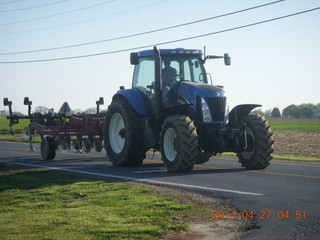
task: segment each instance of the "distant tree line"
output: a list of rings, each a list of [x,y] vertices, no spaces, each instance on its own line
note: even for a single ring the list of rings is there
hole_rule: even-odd
[[[308,104],[302,104],[298,105],[292,104],[288,106],[284,109],[282,110],[282,114],[278,107],[264,111],[260,109],[255,110],[251,113],[255,114],[258,114],[263,115],[267,117],[272,117],[276,118],[280,117],[289,118],[320,118],[320,103],[316,104],[312,104],[310,103]]]
[[[9,116],[9,111],[5,110],[0,110],[0,116]],[[11,113],[14,115],[23,116],[23,113],[14,111]]]
[[[310,104],[306,104],[294,105],[295,104],[290,105],[284,109],[283,109],[282,113],[283,117],[292,118],[320,118],[319,113],[320,115],[320,103],[316,104],[316,105],[309,103]]]
[[[89,108],[84,111],[83,111],[80,109],[75,109],[70,112],[73,114],[79,115],[86,114],[96,114],[97,110],[95,107],[91,107],[93,108]],[[38,106],[36,107],[35,107],[34,111],[32,109],[32,113],[33,112],[37,112],[42,114],[46,114],[49,112],[49,108],[48,108],[44,106]],[[0,116],[9,116],[9,111],[7,110],[0,110]],[[13,115],[23,116],[24,114],[20,112],[13,112]],[[100,114],[102,114],[106,113],[106,110],[104,110],[100,109]]]

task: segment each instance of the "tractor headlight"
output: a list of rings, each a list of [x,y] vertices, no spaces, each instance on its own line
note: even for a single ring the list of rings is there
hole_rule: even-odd
[[[211,122],[212,120],[211,113],[208,105],[205,99],[203,98],[201,98],[201,105],[203,120],[205,122]]]

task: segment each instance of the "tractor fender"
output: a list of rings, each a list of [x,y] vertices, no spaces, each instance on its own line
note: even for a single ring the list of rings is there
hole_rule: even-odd
[[[229,114],[229,125],[232,127],[237,127],[239,122],[242,118],[250,113],[254,108],[260,107],[263,105],[255,104],[241,104],[243,105],[238,105],[231,110]]]
[[[120,90],[114,95],[112,100],[114,101],[117,98],[122,97],[126,99],[131,105],[136,112],[141,115],[144,116],[148,115],[148,112],[145,100],[144,99],[140,90],[139,90],[135,88],[131,89],[128,89]]]

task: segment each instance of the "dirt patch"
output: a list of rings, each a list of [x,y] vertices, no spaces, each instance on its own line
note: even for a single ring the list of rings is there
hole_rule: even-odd
[[[165,196],[175,197],[182,204],[192,204],[194,207],[195,214],[184,217],[183,221],[188,227],[190,231],[184,232],[174,232],[161,237],[160,240],[195,240],[193,239],[202,240],[220,239],[223,240],[234,240],[243,238],[245,235],[249,234],[255,224],[252,221],[239,218],[212,219],[212,210],[221,211],[237,211],[234,207],[229,204],[228,200],[219,199],[214,197],[195,192],[191,192],[186,190],[169,187],[165,187],[140,183],[133,183],[131,182],[127,184],[142,185],[151,188],[158,193]],[[208,211],[203,212],[204,207]],[[198,208],[201,213],[197,212]]]
[[[193,239],[202,240],[207,240],[218,239],[222,240],[241,239],[242,235],[238,230],[239,226],[234,222],[230,222],[230,220],[220,220],[219,222],[203,223],[194,223],[189,225],[190,232],[186,232],[176,233],[172,235],[168,235],[168,236],[161,239],[166,240],[195,240]]]
[[[308,131],[286,130],[275,130],[273,137],[275,141],[274,146],[275,151],[274,155],[287,155],[299,157],[320,158],[320,131]]]

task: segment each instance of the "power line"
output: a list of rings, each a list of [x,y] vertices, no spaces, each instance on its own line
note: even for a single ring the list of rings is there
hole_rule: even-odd
[[[60,0],[62,1],[58,1],[50,3],[39,5],[28,7],[15,9],[5,10],[0,11],[0,13],[5,13],[19,11],[32,9],[37,8],[43,7],[56,4],[68,1],[66,0]]]
[[[114,0],[111,0],[97,4],[86,7],[76,9],[59,13],[47,16],[37,18],[29,19],[21,21],[14,22],[8,23],[0,24],[0,26],[4,26],[13,25],[17,24],[30,22],[34,21],[41,20],[54,17],[59,16],[76,12],[85,10],[87,9],[96,7],[113,2]]]
[[[12,0],[14,1],[3,2],[5,3],[0,3],[0,5],[10,4],[13,3],[18,2],[23,0]]]
[[[117,40],[134,37],[153,33],[181,27],[198,23],[211,20],[228,16],[252,10],[259,8],[265,7],[274,4],[279,3],[285,1],[283,0],[280,0],[272,2],[269,3],[256,6],[240,10],[219,15],[194,21],[162,28],[157,29],[139,33],[128,35],[112,38],[101,40],[90,42],[71,45],[44,49],[34,50],[15,52],[4,53],[0,53],[0,55],[13,55],[30,53],[57,50],[82,46],[95,44]]]
[[[18,31],[12,32],[5,32],[0,33],[1,34],[8,34],[25,33],[38,31],[52,29],[57,28],[74,25],[78,24],[83,23],[100,20],[101,19],[118,15],[134,11],[149,7],[164,2],[169,1],[167,0],[163,0],[148,4],[142,6],[136,7],[132,9],[122,11],[111,14],[106,15],[85,20],[80,21],[66,24],[53,26],[49,27],[33,29],[29,30]]]
[[[149,45],[142,46],[131,48],[111,51],[85,55],[67,57],[59,58],[46,59],[30,60],[20,61],[4,62],[0,62],[0,64],[7,64],[26,63],[47,62],[51,61],[55,61],[66,60],[83,58],[92,57],[111,54],[118,53],[140,49],[155,46],[153,45],[159,46],[161,45],[174,43],[184,41],[200,38],[208,36],[227,32],[245,28],[254,26],[270,22],[303,14],[313,11],[320,10],[320,6],[316,8],[310,9],[303,11],[298,12],[283,16],[262,21],[249,24],[236,27],[223,30],[194,36],[185,38],[168,41]]]

